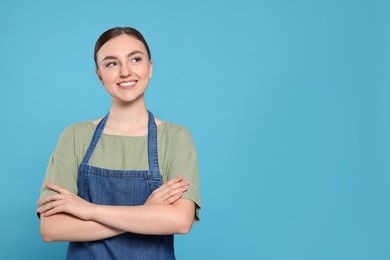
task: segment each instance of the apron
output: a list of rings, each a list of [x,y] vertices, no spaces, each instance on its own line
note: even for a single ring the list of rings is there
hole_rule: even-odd
[[[148,154],[149,170],[116,170],[100,168],[88,165],[89,160],[97,144],[105,126],[109,114],[104,117],[97,126],[90,144],[82,162],[79,167],[77,183],[78,189],[78,196],[94,204],[132,206],[143,205],[151,193],[157,188],[162,185],[162,179],[159,171],[157,145],[157,129],[152,112],[148,112]],[[156,259],[175,259],[173,241],[173,235],[144,235],[127,232],[123,234],[102,240],[86,242],[70,242],[67,253],[67,259],[87,260],[92,259],[134,259],[139,260],[143,259],[147,260]]]

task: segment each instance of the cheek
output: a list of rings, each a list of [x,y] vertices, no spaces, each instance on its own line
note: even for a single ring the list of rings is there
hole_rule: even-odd
[[[115,75],[114,73],[104,72],[100,74],[101,78],[100,78],[102,83],[104,84],[107,83],[113,83],[111,82],[115,81]]]
[[[152,74],[152,70],[151,70],[148,68],[144,68],[142,72],[142,76],[145,78],[150,78]]]

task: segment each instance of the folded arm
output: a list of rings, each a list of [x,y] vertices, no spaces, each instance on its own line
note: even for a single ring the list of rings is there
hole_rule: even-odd
[[[115,236],[123,233],[126,231],[119,230],[102,224],[94,221],[88,221],[82,220],[74,216],[64,213],[60,213],[47,217],[42,215],[40,219],[40,230],[42,238],[45,242],[62,241],[78,242],[79,241],[91,241],[103,239]]]
[[[163,234],[185,234],[190,231],[194,219],[195,211],[195,205],[192,201],[185,199],[181,199],[171,205],[148,205],[128,207],[126,206],[96,206],[92,215],[92,220],[109,226],[113,228],[135,233],[156,235]]]
[[[39,210],[41,217],[41,234],[44,241],[89,241],[102,239],[128,232],[157,235],[158,234],[166,234],[187,233],[191,228],[194,219],[195,211],[195,205],[192,201],[184,199],[180,199],[182,195],[188,188],[188,182],[184,182],[179,176],[162,186],[152,193],[144,205],[140,206],[114,206],[96,205],[82,199],[76,195],[58,186],[51,184],[45,184],[49,188],[59,193],[49,196],[39,201],[37,205],[43,205],[50,202]]]

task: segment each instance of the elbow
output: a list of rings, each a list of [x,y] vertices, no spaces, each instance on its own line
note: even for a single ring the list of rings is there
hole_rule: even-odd
[[[55,237],[55,235],[53,231],[54,230],[53,227],[51,227],[50,223],[48,223],[47,219],[46,219],[43,217],[41,217],[40,224],[40,231],[41,237],[44,242],[52,242],[57,241]]]
[[[184,226],[186,227],[182,227],[177,233],[178,234],[186,235],[187,234],[190,232],[192,226]]]
[[[50,238],[49,236],[45,236],[41,234],[41,237],[44,242],[54,242],[55,240]]]
[[[47,230],[45,230],[41,225],[40,231],[41,237],[44,242],[51,242],[55,241],[53,237],[50,233],[51,232],[47,232]]]
[[[43,225],[41,225],[40,230],[41,237],[44,242],[52,242],[56,241],[56,240],[52,233],[48,228]]]
[[[182,221],[178,227],[177,234],[181,234],[184,235],[189,233],[192,227],[193,222],[192,218],[191,220],[186,220]]]
[[[184,235],[189,233],[192,227],[194,221],[195,211],[195,206],[193,202],[188,200],[180,200],[177,204],[180,210],[176,211],[175,218],[174,222],[176,223],[176,234],[182,234]]]

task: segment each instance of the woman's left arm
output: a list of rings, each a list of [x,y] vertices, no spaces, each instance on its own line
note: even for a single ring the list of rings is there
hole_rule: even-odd
[[[194,220],[195,210],[195,205],[192,201],[185,199],[181,199],[170,205],[156,205],[130,206],[98,206],[94,208],[91,219],[97,222],[119,229],[135,233],[156,235],[165,234],[187,234],[191,229]]]
[[[39,213],[46,217],[54,215],[58,213],[65,213],[70,214],[80,219],[88,221],[94,221],[112,228],[135,233],[155,235],[166,234],[185,234],[189,232],[192,226],[195,214],[195,204],[190,200],[184,199],[180,199],[172,204],[149,204],[138,206],[110,206],[93,204],[68,191],[65,189],[53,184],[45,184],[49,188],[59,193],[39,200],[39,204],[51,203],[40,209]]]

